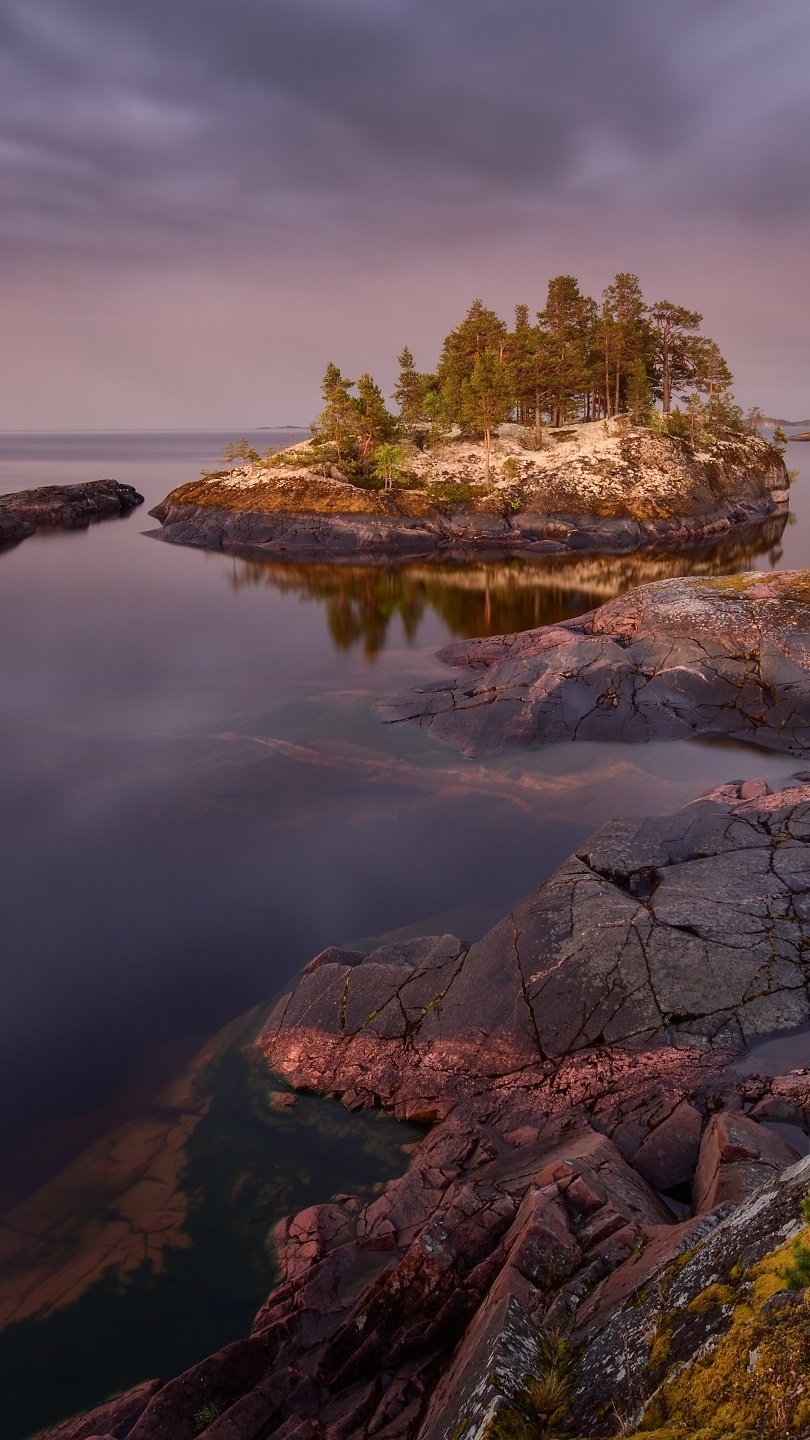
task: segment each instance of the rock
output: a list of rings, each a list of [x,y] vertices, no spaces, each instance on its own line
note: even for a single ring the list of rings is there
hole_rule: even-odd
[[[69,1420],[48,1431],[42,1436],[42,1440],[97,1440],[101,1437],[110,1437],[114,1440],[126,1440],[136,1422],[144,1412],[150,1402],[162,1387],[162,1381],[154,1380],[139,1385],[103,1404],[87,1414],[74,1420]]]
[[[700,1148],[703,1120],[698,1110],[686,1100],[682,1100],[642,1143],[633,1155],[634,1167],[658,1190],[669,1190],[688,1183],[693,1176]]]
[[[440,1116],[470,1080],[514,1073],[529,1064],[547,1069],[560,1058],[601,1047],[682,1045],[741,1048],[763,1035],[791,1028],[809,1019],[807,949],[810,930],[810,787],[804,784],[741,801],[737,787],[723,787],[667,818],[610,822],[485,937],[468,948],[453,937],[430,937],[404,948],[382,947],[358,965],[324,964],[304,978],[267,1024],[258,1043],[291,1084],[351,1093],[368,1104],[391,1100],[401,1115]],[[689,1170],[698,1137],[694,1118],[686,1109],[668,1119],[672,1106],[665,1099],[657,1122],[670,1124],[639,1162],[658,1182]],[[633,1156],[648,1126],[626,1130],[621,1148]]]
[[[106,517],[122,514],[143,503],[143,498],[132,486],[112,480],[100,480],[76,485],[43,487],[0,496],[0,544],[16,541],[34,533],[37,527],[79,528]]]
[[[710,1355],[734,1324],[734,1305],[784,1290],[788,1254],[774,1262],[770,1289],[751,1278],[751,1268],[798,1234],[810,1160],[781,1169],[793,1152],[744,1110],[810,1112],[810,1072],[769,1079],[742,1073],[739,1057],[750,1039],[808,1019],[805,964],[810,788],[805,781],[785,788],[723,786],[672,816],[609,824],[475,946],[449,936],[420,937],[358,956],[329,950],[303,972],[253,1043],[288,1084],[342,1093],[347,1103],[430,1117],[433,1129],[411,1151],[408,1171],[367,1200],[339,1195],[283,1221],[274,1234],[283,1277],[256,1316],[252,1335],[209,1357],[153,1395],[131,1431],[132,1440],[186,1440],[205,1415],[207,1440],[437,1440],[562,1421],[571,1434],[597,1436],[655,1410],[679,1386],[678,1368]],[[678,1224],[656,1191],[693,1179],[698,1214]],[[761,1324],[791,1324],[801,1307],[774,1303]]]
[[[797,1153],[778,1136],[745,1115],[723,1111],[712,1116],[702,1141],[699,1160],[694,1180],[693,1203],[696,1213],[702,1213],[725,1203],[738,1203],[756,1190],[773,1174],[793,1164],[798,1158]]]
[[[325,467],[308,440],[266,461],[180,486],[151,512],[164,527],[156,534],[172,542],[260,555],[312,556],[371,561],[388,558],[411,558],[449,550],[456,554],[551,553],[564,551],[614,553],[679,549],[721,536],[733,527],[787,511],[787,475],[779,454],[757,436],[729,436],[717,442],[710,457],[695,453],[683,442],[629,426],[611,429],[600,423],[572,426],[562,441],[538,450],[527,450],[519,437],[505,429],[497,443],[495,484],[486,481],[483,444],[459,439],[445,441],[424,451],[408,447],[409,484],[390,492],[348,482],[334,466]]]
[[[767,575],[756,573],[719,579],[687,578],[658,581],[617,597],[595,611],[558,625],[444,647],[439,657],[469,673],[461,680],[422,687],[403,699],[385,702],[379,707],[387,720],[423,730],[469,755],[487,754],[509,746],[577,739],[639,741],[719,733],[800,754],[810,747],[810,570]]]

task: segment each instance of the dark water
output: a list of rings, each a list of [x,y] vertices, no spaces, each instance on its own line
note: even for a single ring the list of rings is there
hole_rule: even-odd
[[[703,553],[680,557],[616,557],[385,570],[257,563],[168,546],[148,537],[147,506],[215,460],[227,436],[141,435],[0,436],[0,491],[107,476],[134,483],[148,499],[146,508],[81,533],[40,534],[0,556],[0,891],[3,925],[0,1031],[0,1195],[19,1200],[122,1114],[133,1113],[206,1035],[277,990],[292,972],[324,945],[447,928],[471,937],[482,932],[606,817],[671,810],[720,779],[787,776],[797,762],[750,747],[708,743],[557,746],[474,762],[379,722],[373,701],[440,672],[432,652],[448,638],[525,627],[580,613],[626,587],[671,574],[810,564],[806,479],[794,488],[796,523],[738,535]],[[362,1135],[354,1154],[357,1184],[370,1183]],[[794,444],[787,461],[810,475],[810,454]],[[294,1192],[325,1196],[336,1188],[321,1171],[309,1190]],[[290,1139],[288,1169],[295,1169],[298,1141]]]

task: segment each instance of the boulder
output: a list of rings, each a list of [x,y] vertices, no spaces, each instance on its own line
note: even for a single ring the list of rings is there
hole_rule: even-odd
[[[693,1190],[693,1206],[696,1213],[703,1213],[728,1203],[738,1203],[756,1190],[775,1173],[793,1164],[798,1158],[798,1154],[777,1135],[746,1115],[735,1112],[723,1111],[711,1117],[702,1141]]]

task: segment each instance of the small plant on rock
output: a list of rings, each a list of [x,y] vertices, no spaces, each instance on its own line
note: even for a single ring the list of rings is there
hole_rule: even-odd
[[[221,1409],[215,1402],[209,1401],[202,1405],[193,1418],[193,1425],[192,1436],[196,1437],[202,1434],[220,1415]]]

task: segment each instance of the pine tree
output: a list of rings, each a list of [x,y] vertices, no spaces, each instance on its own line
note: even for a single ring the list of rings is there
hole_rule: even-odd
[[[588,386],[590,375],[588,361],[595,306],[581,294],[578,282],[574,276],[562,275],[549,281],[546,308],[537,315],[545,339],[548,364],[548,391],[552,406],[554,423],[559,425],[568,412],[575,397],[582,395]]]
[[[652,342],[647,312],[638,277],[628,272],[619,272],[603,293],[602,330],[605,347],[605,374],[606,416],[619,414],[623,408],[624,388],[631,368],[637,360],[650,358]]]
[[[692,382],[696,391],[707,396],[707,420],[710,428],[721,422],[721,418],[733,399],[731,389],[733,382],[733,375],[716,342],[701,337],[694,342],[692,348],[692,356],[694,367]]]
[[[352,457],[356,435],[357,403],[350,393],[354,383],[344,378],[339,369],[333,362],[329,362],[322,384],[323,410],[317,421],[317,433],[326,441],[334,445],[336,457],[339,464]]]
[[[633,424],[644,425],[648,423],[652,404],[651,386],[644,358],[637,357],[630,365],[627,377],[627,409]]]
[[[359,460],[364,464],[372,458],[378,445],[394,440],[397,432],[396,421],[387,408],[381,391],[369,374],[363,374],[356,383],[358,392],[354,410],[356,442]]]
[[[513,407],[513,396],[507,364],[495,351],[485,350],[477,357],[471,376],[462,382],[461,393],[461,421],[472,429],[483,432],[485,452],[485,475],[488,483],[491,479],[491,446],[493,429],[508,419]]]
[[[530,324],[528,305],[517,305],[515,312],[515,328],[507,337],[506,358],[513,398],[513,405],[517,407],[520,421],[525,424],[533,418],[536,445],[542,446],[542,409],[548,397],[549,375],[549,358],[545,335],[540,326]]]
[[[670,414],[672,393],[674,389],[690,380],[694,372],[693,345],[703,317],[698,313],[664,300],[652,306],[650,314],[656,338],[656,357],[660,379],[663,412],[666,417]]]
[[[406,426],[416,425],[423,417],[423,408],[426,386],[425,382],[427,377],[421,375],[416,369],[413,355],[406,345],[399,356],[398,362],[400,369],[397,385],[392,397],[398,405],[402,424]]]
[[[507,327],[497,314],[486,307],[480,299],[475,299],[462,323],[447,336],[443,344],[437,375],[438,384],[442,394],[447,417],[450,422],[459,421],[463,407],[462,390],[464,383],[470,380],[478,360],[484,353],[494,353],[500,362],[504,361],[507,342]]]

